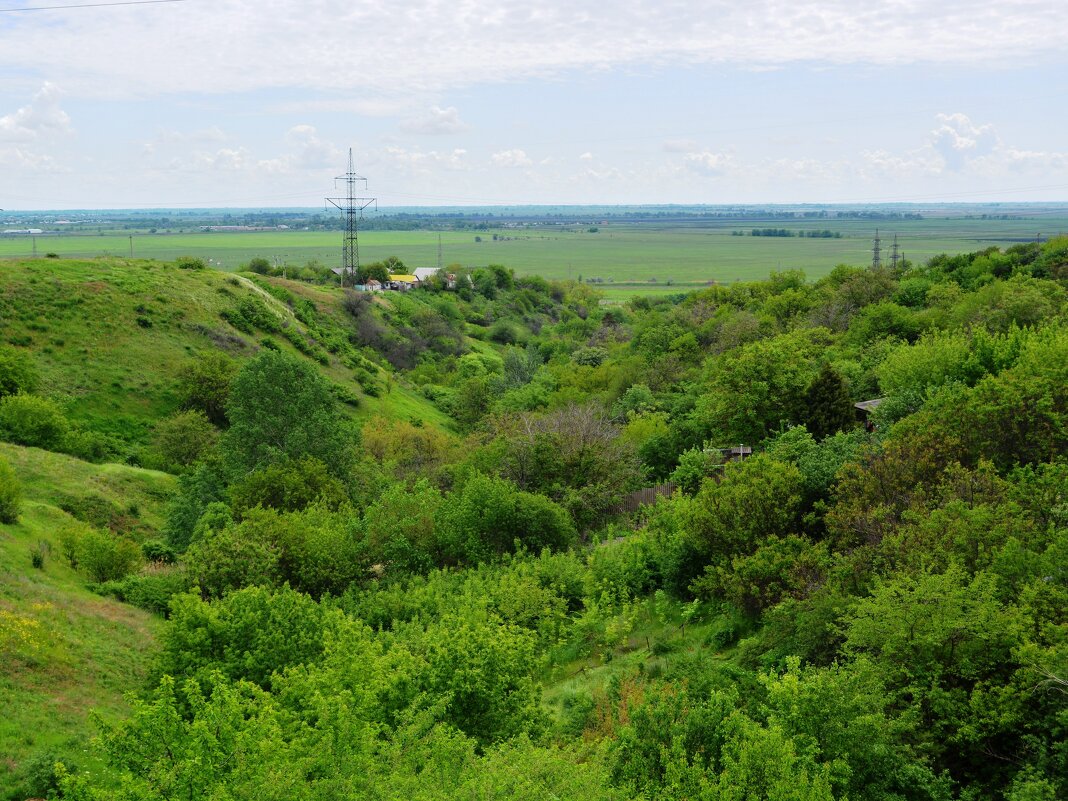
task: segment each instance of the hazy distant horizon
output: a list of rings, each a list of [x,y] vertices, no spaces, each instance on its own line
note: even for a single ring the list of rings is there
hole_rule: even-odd
[[[822,203],[818,202],[778,203],[678,203],[632,204],[625,203],[416,205],[380,206],[377,211],[367,210],[366,215],[388,216],[397,214],[430,215],[491,213],[498,214],[533,212],[544,214],[563,213],[587,214],[603,211],[625,212],[638,211],[714,212],[736,210],[818,211],[881,210],[915,213],[957,211],[963,212],[995,209],[1002,213],[1032,210],[1068,210],[1068,199],[1060,201],[1019,200],[980,202],[933,201],[922,203],[909,202],[877,203]],[[317,206],[211,206],[199,207],[158,206],[154,207],[95,207],[0,209],[0,216],[83,214],[88,213],[131,214],[261,213],[266,214],[338,213],[334,209]]]

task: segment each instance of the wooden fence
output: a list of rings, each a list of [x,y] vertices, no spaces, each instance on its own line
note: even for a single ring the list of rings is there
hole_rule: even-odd
[[[642,489],[625,495],[615,507],[615,513],[620,514],[637,512],[640,506],[653,504],[658,497],[670,496],[678,486],[672,482],[667,482],[662,484]]]

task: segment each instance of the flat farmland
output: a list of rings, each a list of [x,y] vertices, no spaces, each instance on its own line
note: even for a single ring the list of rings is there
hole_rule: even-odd
[[[440,232],[443,262],[473,267],[499,262],[523,274],[535,273],[550,278],[598,278],[608,282],[655,286],[662,292],[670,285],[757,279],[774,270],[801,269],[816,279],[840,264],[863,265],[871,262],[872,239],[878,224],[883,241],[884,257],[888,259],[893,235],[897,234],[900,249],[910,261],[922,261],[940,253],[970,252],[992,246],[1005,247],[1068,230],[1068,214],[1047,217],[1002,219],[935,218],[899,221],[837,220],[717,220],[684,225],[616,223],[600,224],[595,233],[582,226],[544,226]],[[238,269],[255,256],[297,267],[313,259],[332,266],[340,262],[341,232],[289,231],[256,232],[132,233],[133,256],[169,260],[182,255],[198,256],[223,269]],[[439,232],[419,231],[370,231],[360,234],[361,261],[373,261],[396,255],[412,268],[437,264]],[[37,236],[37,254],[53,252],[62,257],[121,256],[130,254],[131,234],[70,234]],[[0,236],[0,256],[28,256],[34,244],[29,236]],[[798,233],[828,230],[842,235],[838,238],[748,236],[753,228],[781,228]],[[646,290],[634,285],[610,294],[631,294]]]

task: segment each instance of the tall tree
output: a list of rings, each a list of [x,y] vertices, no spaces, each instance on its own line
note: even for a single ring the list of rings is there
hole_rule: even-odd
[[[223,440],[223,449],[231,470],[240,475],[246,475],[269,464],[312,456],[320,460],[335,477],[342,477],[351,459],[351,436],[344,426],[328,382],[308,363],[283,353],[267,350],[245,366],[235,378],[226,412],[231,424]]]
[[[836,433],[851,426],[854,421],[854,411],[845,380],[829,363],[824,362],[818,374],[806,391],[804,399],[806,429],[818,440]]]

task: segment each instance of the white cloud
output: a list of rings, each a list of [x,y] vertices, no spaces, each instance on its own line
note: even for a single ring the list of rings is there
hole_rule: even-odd
[[[711,152],[707,151],[685,153],[683,161],[687,169],[704,175],[713,176],[724,175],[733,165],[733,158],[727,154]]]
[[[508,168],[530,167],[533,163],[523,149],[510,149],[492,154],[491,161],[494,166]]]
[[[58,135],[64,135],[72,132],[69,115],[59,106],[60,91],[56,85],[46,82],[29,104],[9,114],[0,117],[0,142],[31,142]]]
[[[932,132],[931,146],[942,156],[947,168],[956,171],[966,166],[969,161],[988,155],[1001,145],[1000,141],[992,125],[976,125],[965,115],[961,113],[939,114],[937,118],[941,125]]]
[[[244,170],[251,164],[249,151],[243,147],[236,148],[222,148],[212,153],[199,152],[195,154],[191,168],[203,170],[216,170],[232,172]]]
[[[579,157],[580,160],[585,161],[592,161],[594,157],[591,152],[583,152]]]
[[[427,151],[416,149],[411,150],[397,146],[387,146],[380,158],[402,173],[420,175],[430,175],[437,168],[453,171],[467,170],[469,166],[466,160],[467,150],[460,148],[455,149],[449,152]]]
[[[744,4],[722,0],[654,4],[646,0],[619,0],[608,13],[596,0],[546,1],[533,9],[527,0],[467,0],[457,5],[430,0],[400,0],[392,4],[352,3],[341,0],[259,0],[219,0],[209,3],[168,4],[81,14],[12,16],[0,32],[0,72],[46,74],[81,95],[139,97],[178,92],[234,92],[286,88],[337,93],[331,103],[387,103],[416,92],[424,96],[446,88],[640,64],[657,65],[717,63],[765,69],[788,64],[936,63],[982,65],[1058,59],[1064,52],[1062,4],[1053,0],[941,0],[937,3],[870,0],[860,11],[854,0],[752,0]]]
[[[442,135],[462,133],[469,130],[469,126],[460,119],[458,110],[454,107],[442,108],[433,105],[429,110],[420,116],[404,121],[401,126],[403,130],[413,133],[431,135]]]

